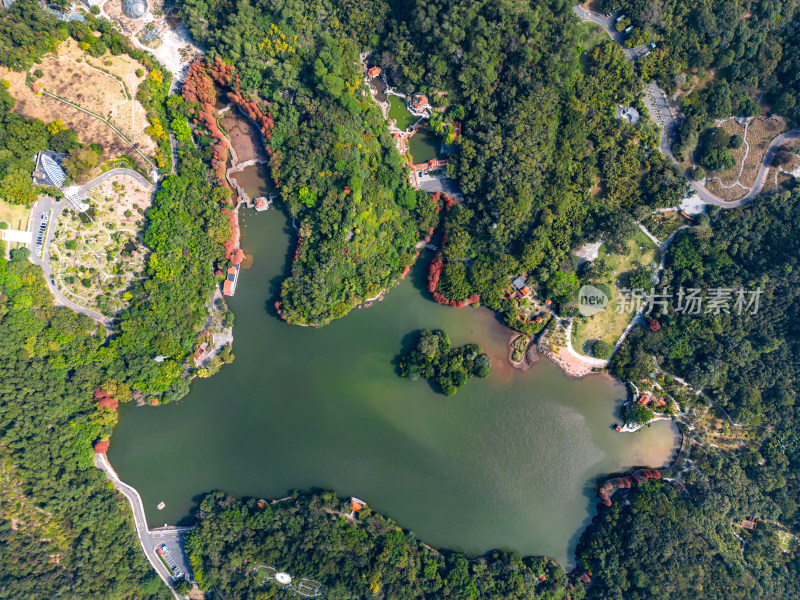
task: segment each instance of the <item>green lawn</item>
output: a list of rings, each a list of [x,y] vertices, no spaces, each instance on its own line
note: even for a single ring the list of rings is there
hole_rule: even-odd
[[[31,209],[27,206],[12,204],[0,199],[0,222],[4,222],[8,225],[8,229],[21,230],[26,230],[28,227],[28,221]],[[13,249],[23,246],[22,244],[15,242],[9,246]],[[6,247],[2,247],[2,253],[0,256],[4,256]]]
[[[786,531],[778,530],[777,532],[778,540],[778,544],[781,550],[785,552],[791,552],[794,548],[796,544],[796,538],[792,535]]]
[[[632,314],[628,312],[617,314],[616,310],[621,296],[618,291],[617,282],[622,275],[641,266],[647,267],[653,262],[657,263],[660,257],[657,247],[644,233],[637,229],[636,234],[627,243],[628,253],[623,255],[609,254],[604,244],[600,248],[598,258],[603,258],[609,268],[609,275],[598,281],[607,284],[613,292],[606,310],[589,317],[577,317],[574,322],[572,340],[573,348],[579,353],[590,355],[591,341],[602,340],[614,345],[632,318]],[[584,353],[584,345],[587,341],[586,348]]]
[[[666,212],[657,212],[647,216],[643,221],[643,223],[653,235],[661,241],[665,240],[681,226],[685,223],[684,219],[675,211],[670,211]]]
[[[256,571],[255,576],[255,581],[257,586],[265,584],[269,579],[274,577],[276,573],[276,569],[269,567],[262,567]]]
[[[578,35],[581,45],[581,52],[585,51],[589,52],[596,46],[603,42],[611,40],[606,31],[599,25],[593,22],[585,21],[580,24],[578,30]]]

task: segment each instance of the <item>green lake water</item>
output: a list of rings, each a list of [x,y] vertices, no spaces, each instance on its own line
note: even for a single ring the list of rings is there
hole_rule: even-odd
[[[635,434],[618,434],[611,429],[625,388],[605,375],[571,380],[545,358],[524,374],[506,363],[506,346],[510,333],[487,309],[453,309],[436,305],[423,290],[424,260],[408,279],[369,309],[358,310],[320,330],[286,325],[273,314],[272,304],[291,251],[292,232],[283,213],[272,210],[259,214],[243,213],[243,248],[254,257],[252,268],[241,271],[236,296],[229,301],[236,315],[234,361],[211,379],[195,380],[186,399],[163,407],[124,407],[108,455],[121,478],[140,490],[151,526],[187,521],[200,495],[218,488],[241,496],[280,497],[293,489],[329,488],[344,496],[355,495],[411,530],[430,545],[480,553],[496,547],[550,556],[569,566],[578,537],[598,503],[592,488],[597,477],[636,465],[659,466],[669,461],[677,440],[673,424],[663,421]],[[479,342],[493,358],[492,374],[486,379],[473,379],[452,399],[435,393],[425,381],[410,382],[397,376],[392,362],[415,329],[444,328],[455,344]],[[162,512],[155,507],[162,500],[167,506]]]
[[[406,130],[415,122],[420,119],[409,112],[404,98],[394,95],[389,95],[389,101],[390,105],[389,112],[389,119],[394,119],[396,122],[396,126],[401,130]]]
[[[420,129],[408,140],[408,150],[412,157],[412,163],[417,164],[424,163],[434,159],[440,159],[444,157],[440,152],[441,142],[440,138],[426,129]]]
[[[240,171],[234,171],[231,175],[234,180],[241,186],[252,200],[260,196],[267,196],[275,190],[272,184],[270,169],[268,165],[261,163],[257,163],[246,167]]]

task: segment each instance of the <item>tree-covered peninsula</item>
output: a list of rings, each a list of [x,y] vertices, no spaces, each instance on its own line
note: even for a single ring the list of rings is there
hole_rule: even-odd
[[[304,579],[308,590],[320,590],[324,598],[347,600],[374,598],[413,600],[525,600],[583,598],[581,582],[574,588],[561,568],[549,559],[518,556],[512,553],[493,551],[479,558],[470,558],[459,552],[441,552],[428,546],[387,518],[364,507],[357,511],[331,491],[305,497],[300,494],[273,504],[252,499],[244,501],[216,491],[202,499],[197,527],[189,535],[186,546],[200,588],[214,591],[224,597],[245,600],[275,599],[288,600],[298,597],[293,588],[276,582],[275,575],[282,570],[292,578],[292,586],[300,587]]]
[[[424,330],[419,333],[414,348],[400,358],[399,369],[401,376],[414,381],[421,378],[434,382],[440,391],[447,396],[453,396],[472,376],[483,377],[490,375],[491,359],[488,354],[482,352],[482,348],[476,344],[469,344],[456,348],[452,348],[449,338],[443,330]]]

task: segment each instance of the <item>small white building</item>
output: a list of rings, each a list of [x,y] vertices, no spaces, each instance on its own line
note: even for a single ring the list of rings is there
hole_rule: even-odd
[[[636,109],[632,107],[625,107],[619,106],[617,110],[616,117],[633,125],[637,125],[640,119],[640,115]]]

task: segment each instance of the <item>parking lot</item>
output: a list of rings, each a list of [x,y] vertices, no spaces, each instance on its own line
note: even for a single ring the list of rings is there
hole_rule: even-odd
[[[651,82],[645,86],[645,102],[652,117],[661,127],[663,131],[662,138],[662,151],[665,155],[672,156],[671,148],[675,133],[675,117],[665,95],[655,82]]]
[[[38,221],[34,220],[33,226],[34,228],[34,251],[37,257],[42,257],[42,249],[47,236],[47,231],[50,224],[50,212],[48,211],[39,215]]]
[[[185,572],[180,568],[175,559],[175,555],[165,543],[162,543],[156,546],[156,551],[159,555],[167,564],[167,565],[176,579],[181,579],[185,576]]]

